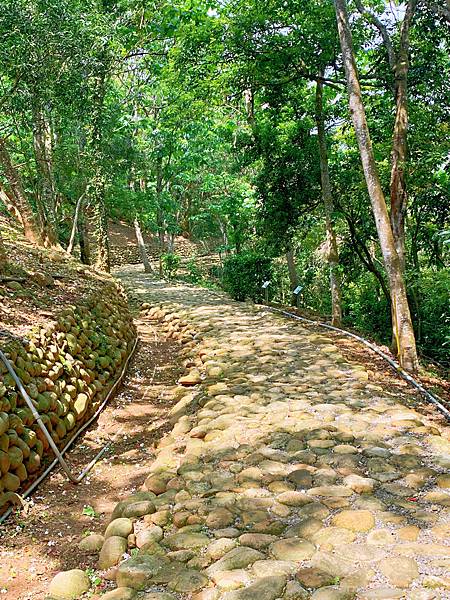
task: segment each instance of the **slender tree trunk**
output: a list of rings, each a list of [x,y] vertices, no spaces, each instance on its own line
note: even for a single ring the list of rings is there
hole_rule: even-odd
[[[232,219],[231,226],[232,224],[233,232],[234,242],[236,254],[240,254],[242,250],[242,237],[241,232],[240,223],[238,222],[234,219]]]
[[[0,138],[0,163],[10,188],[10,194],[1,188],[2,199],[6,200],[5,204],[9,210],[11,210],[16,218],[18,218],[23,228],[25,237],[33,243],[41,246],[45,245],[39,229],[39,226],[23,187],[20,175],[12,162],[4,140]]]
[[[94,225],[96,245],[96,267],[100,270],[110,272],[110,246],[106,208],[105,204],[106,176],[104,165],[103,137],[104,119],[104,104],[108,71],[110,60],[105,49],[99,56],[99,71],[96,78],[95,87],[93,95],[93,109],[91,139],[92,165],[93,175],[87,187],[87,194],[93,207]]]
[[[409,30],[416,6],[416,0],[409,0],[401,27],[399,52],[396,59],[395,68],[396,112],[394,127],[392,149],[390,190],[391,204],[390,218],[396,249],[403,273],[405,269],[405,219],[408,201],[406,184],[405,167],[407,156],[408,103],[407,92],[407,82],[409,66]]]
[[[5,272],[8,262],[7,258],[7,254],[3,239],[3,237],[0,230],[0,274],[2,274]]]
[[[149,273],[154,272],[149,261],[141,229],[137,216],[134,221],[135,234],[136,236],[139,251],[144,268],[144,272]]]
[[[368,191],[371,202],[391,293],[393,321],[393,331],[397,344],[399,360],[402,367],[409,371],[414,372],[418,370],[418,360],[414,333],[400,259],[396,250],[394,238],[374,156],[361,93],[348,18],[346,0],[334,0],[335,4],[338,28],[346,75],[349,98],[349,105],[357,140]]]
[[[134,226],[137,243],[139,252],[144,268],[144,272],[149,273],[154,272],[149,261],[145,244],[141,228],[137,214],[136,215],[134,221]],[[129,186],[131,191],[135,193],[136,186],[136,182],[132,172],[132,177]],[[146,188],[146,182],[142,177],[139,181],[139,188],[141,192],[144,192]],[[137,132],[135,129],[134,135],[137,136]]]
[[[164,225],[164,221],[160,209],[158,209],[157,216],[158,231],[159,247],[160,251],[159,260],[159,275],[163,278],[163,268],[162,257],[166,250],[165,234]]]
[[[339,269],[339,256],[337,243],[333,220],[334,207],[329,172],[326,138],[323,110],[323,82],[319,78],[316,85],[316,121],[318,133],[318,138],[320,161],[322,196],[325,210],[327,245],[327,260],[329,265],[332,306],[332,325],[338,327],[342,325],[342,311],[341,288]]]
[[[52,145],[51,132],[49,123],[40,107],[36,105],[33,109],[33,142],[38,178],[38,192],[36,200],[41,224],[42,234],[48,246],[59,246],[57,235],[56,214],[56,186],[53,172]]]
[[[166,249],[166,242],[165,231],[163,227],[164,225],[164,221],[162,216],[160,212],[160,214],[158,218],[157,216],[157,221],[159,225],[158,237],[159,241],[160,251],[163,254]]]
[[[225,248],[225,251],[228,255],[229,251],[228,252],[229,243],[227,229],[226,223],[224,222],[219,218],[218,219],[219,226],[222,236],[223,244]]]
[[[421,271],[418,246],[417,242],[421,223],[421,211],[420,208],[416,215],[416,220],[414,229],[411,238],[411,256],[414,269],[414,281],[411,287],[411,295],[414,306],[415,315],[416,339],[420,342],[422,335],[422,322],[420,306],[421,306]]]
[[[394,75],[394,96],[396,107],[391,156],[391,177],[390,186],[391,208],[390,219],[396,248],[403,272],[405,268],[405,220],[408,200],[407,195],[405,168],[407,157],[407,138],[408,118],[407,95],[407,81],[409,66],[409,31],[416,8],[417,0],[407,0],[405,14],[400,28],[399,51],[395,50],[393,39],[386,26],[374,12],[364,6],[361,0],[355,0],[356,7],[359,11],[378,31],[386,48],[389,64]]]
[[[68,254],[72,254],[74,246],[78,223],[79,218],[79,214],[83,199],[84,194],[81,194],[77,201],[75,209],[72,227],[68,245],[66,251]]]
[[[96,266],[98,269],[106,272],[110,272],[110,246],[106,208],[104,202],[104,182],[94,182],[97,193],[92,195],[92,199],[94,203],[94,216],[96,228],[96,239],[97,245]]]
[[[79,215],[77,224],[79,245],[80,249],[80,260],[82,264],[89,265],[91,264],[90,246],[89,239],[86,214],[84,211],[84,200],[83,200]]]
[[[372,257],[364,241],[359,238],[357,232],[355,225],[349,215],[344,215],[348,224],[350,233],[350,240],[351,244],[363,265],[365,266],[370,273],[372,273],[380,286],[382,290],[389,307],[391,304],[391,298],[388,286],[387,286],[382,274],[376,266]]]
[[[292,248],[289,248],[285,254],[289,277],[291,290],[291,302],[292,306],[297,306],[297,296],[293,292],[299,284],[299,280],[297,271],[295,263],[294,252]]]
[[[162,201],[162,194],[164,186],[162,168],[162,159],[158,158],[156,164],[156,186],[157,208],[157,213],[156,217],[158,229],[158,234],[160,250],[160,267],[159,269],[161,278],[163,275],[163,271],[161,255],[165,252],[166,247],[165,238],[165,222],[163,210],[161,205]]]
[[[23,219],[16,205],[16,201],[12,194],[6,191],[0,182],[0,200],[2,201],[9,212],[20,224],[23,228]]]

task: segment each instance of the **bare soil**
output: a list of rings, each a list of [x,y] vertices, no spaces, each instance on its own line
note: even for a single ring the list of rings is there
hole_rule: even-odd
[[[34,247],[26,240],[13,220],[0,215],[0,225],[9,261],[7,269],[0,277],[0,344],[8,339],[25,337],[32,329],[36,329],[52,321],[55,314],[66,306],[80,302],[85,296],[98,289],[112,278],[105,274],[97,273],[91,268],[85,268],[77,260],[69,258],[63,250],[51,250]],[[52,276],[53,282],[48,286],[37,283],[34,278],[36,273],[42,276]],[[14,290],[16,284],[21,286]]]

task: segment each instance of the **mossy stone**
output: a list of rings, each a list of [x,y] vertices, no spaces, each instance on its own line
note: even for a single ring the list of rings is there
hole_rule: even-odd
[[[20,448],[16,446],[11,446],[8,450],[8,454],[10,461],[10,468],[12,469],[16,469],[23,461],[23,454]]]
[[[37,438],[36,433],[33,429],[25,428],[23,434],[22,432],[21,437],[26,444],[27,444],[29,448],[33,448],[36,444]]]
[[[5,412],[0,412],[0,435],[4,434],[9,428],[9,417],[7,413]]]
[[[67,431],[69,431],[73,429],[75,425],[76,421],[74,414],[72,412],[68,412],[66,416],[64,418],[64,423]]]
[[[10,472],[7,473],[2,476],[2,482],[6,491],[9,491],[14,492],[18,490],[20,486],[20,480],[18,476]]]
[[[15,469],[15,474],[19,479],[21,483],[25,481],[27,479],[28,475],[27,470],[24,464],[20,464],[18,468]]]
[[[0,434],[0,451],[7,452],[7,451],[9,447],[9,438],[6,434],[2,434],[1,436]]]
[[[99,534],[90,534],[82,539],[79,544],[79,548],[83,551],[90,553],[95,553],[100,551],[106,538]]]
[[[84,393],[79,393],[74,403],[73,407],[76,419],[77,420],[78,420],[82,417],[86,410],[88,406],[89,400],[88,396]]]
[[[10,465],[10,459],[9,455],[7,451],[0,450],[0,472],[3,476],[4,475],[9,471]],[[8,439],[8,447],[9,445],[9,437]]]
[[[17,447],[21,450],[23,455],[23,459],[27,459],[29,457],[30,453],[30,449],[29,447],[20,436],[16,442]]]
[[[30,454],[29,458],[26,460],[25,465],[29,473],[33,473],[37,471],[40,467],[41,463],[41,461],[40,457],[38,453],[34,451],[31,451]]]
[[[16,414],[13,413],[9,415],[9,428],[14,430],[19,434],[23,433],[24,429],[24,425],[23,422],[20,417]]]

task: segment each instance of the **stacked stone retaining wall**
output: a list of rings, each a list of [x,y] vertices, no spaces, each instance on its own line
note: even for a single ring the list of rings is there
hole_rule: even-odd
[[[81,304],[64,308],[49,325],[33,330],[25,340],[15,340],[4,345],[2,349],[12,364],[56,444],[62,448],[81,426],[91,417],[110,391],[131,351],[136,337],[136,331],[123,291],[114,282],[107,282],[100,292],[95,292]],[[42,469],[54,456],[48,442],[18,390],[12,376],[8,373],[5,365],[0,360],[0,512],[4,511],[5,493],[21,491],[27,487]]]

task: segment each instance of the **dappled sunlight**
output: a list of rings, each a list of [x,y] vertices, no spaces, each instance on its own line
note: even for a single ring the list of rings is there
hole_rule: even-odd
[[[444,574],[448,552],[445,540],[450,528],[448,510],[448,429],[439,417],[430,421],[411,405],[411,400],[371,382],[367,369],[344,358],[333,340],[268,313],[257,307],[228,301],[224,295],[203,299],[202,291],[152,280],[141,300],[164,309],[158,318],[168,331],[176,331],[180,317],[198,332],[196,345],[184,352],[202,373],[203,382],[190,389],[178,388],[179,401],[172,411],[177,420],[172,431],[159,443],[146,483],[155,511],[137,525],[139,531],[150,530],[168,510],[171,516],[157,540],[140,547],[140,554],[119,565],[117,584],[156,591],[160,586],[184,594],[199,592],[196,598],[242,600],[264,594],[263,598],[294,597],[289,593],[329,593],[323,598],[351,597],[372,598],[383,597],[432,598],[426,587]],[[132,284],[133,276],[124,274],[125,283]]]

